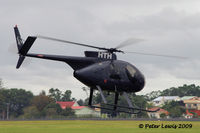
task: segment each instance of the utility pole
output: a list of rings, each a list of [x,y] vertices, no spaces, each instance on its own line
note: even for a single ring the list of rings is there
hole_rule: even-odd
[[[10,103],[6,103],[7,105],[7,120],[9,120],[9,107]]]
[[[2,113],[2,118],[4,121],[5,117],[5,110],[3,110]]]

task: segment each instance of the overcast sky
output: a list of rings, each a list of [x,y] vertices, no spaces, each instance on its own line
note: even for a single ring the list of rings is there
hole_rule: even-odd
[[[146,81],[146,85],[142,91],[137,94],[144,94],[153,91],[166,89],[172,87],[182,86],[184,84],[193,84],[200,85],[200,7],[200,0],[101,0],[97,1],[91,0],[58,0],[54,1],[44,0],[19,0],[15,1],[11,0],[0,0],[0,56],[0,76],[3,80],[4,86],[10,88],[14,87],[27,89],[37,94],[43,90],[47,90],[53,87],[58,88],[63,91],[70,88],[73,97],[85,99],[86,95],[81,88],[85,86],[73,77],[73,71],[66,63],[36,59],[30,59],[26,58],[20,69],[15,69],[18,58],[17,52],[12,53],[16,48],[13,27],[17,24],[24,40],[29,35],[44,35],[78,42],[91,44],[96,46],[113,47],[130,38],[140,38],[146,40],[140,43],[121,49],[123,50],[150,53],[175,55],[187,57],[189,59],[173,59],[158,57],[147,56],[131,54],[118,54],[118,59],[128,61],[137,67],[145,75]],[[94,50],[86,48],[69,45],[64,45],[60,43],[37,39],[30,51],[37,53],[57,54],[75,56],[83,56],[84,50]]]

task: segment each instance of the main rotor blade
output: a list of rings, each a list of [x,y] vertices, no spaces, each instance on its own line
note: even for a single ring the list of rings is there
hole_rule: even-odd
[[[171,55],[158,54],[148,53],[134,52],[123,51],[126,53],[129,53],[143,55],[156,56],[162,57],[173,58],[183,59],[187,59],[188,57],[177,56]]]
[[[121,43],[116,47],[115,48],[117,49],[125,47],[131,45],[144,41],[146,41],[144,39],[130,38],[129,39]]]
[[[55,41],[66,43],[71,44],[82,46],[87,47],[93,48],[101,50],[109,50],[107,48],[99,47],[85,44],[81,43],[74,42],[60,39],[50,37],[38,35],[37,37],[43,39]]]

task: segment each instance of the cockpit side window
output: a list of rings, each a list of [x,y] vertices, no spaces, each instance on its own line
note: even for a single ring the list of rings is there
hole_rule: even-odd
[[[110,66],[110,73],[109,71],[110,75],[110,78],[113,79],[120,80],[121,79],[120,74],[120,69],[118,65],[113,63],[111,63]]]
[[[129,74],[132,78],[135,76],[136,71],[132,66],[128,65],[127,64],[126,68]]]

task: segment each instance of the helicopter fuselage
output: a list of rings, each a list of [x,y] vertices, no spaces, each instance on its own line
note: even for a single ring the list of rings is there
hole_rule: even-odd
[[[104,90],[110,91],[115,92],[113,91],[128,92],[137,92],[143,89],[145,82],[145,80],[143,74],[134,66],[127,62],[119,60],[107,60],[109,61],[104,61],[93,64],[78,70],[75,70],[74,73],[74,77],[76,78],[83,83],[88,86],[96,88],[94,87],[97,85],[98,85]]]
[[[97,85],[101,87],[103,89],[101,90],[106,90],[112,92],[116,91],[123,92],[137,92],[143,89],[143,88],[145,84],[145,80],[143,75],[136,67],[129,63],[124,61],[118,60],[116,60],[116,55],[111,56],[115,59],[110,59],[111,55],[108,56],[106,57],[110,57],[108,59],[103,56],[100,59],[98,52],[93,52],[92,56],[98,56],[96,57],[88,56],[86,53],[86,57],[62,56],[58,55],[32,54],[27,54],[26,56],[58,61],[62,61],[70,65],[74,70],[74,77],[84,84],[95,89]]]

